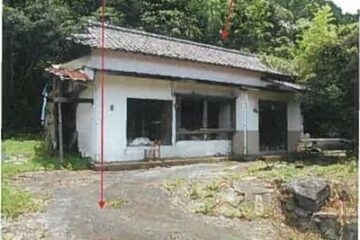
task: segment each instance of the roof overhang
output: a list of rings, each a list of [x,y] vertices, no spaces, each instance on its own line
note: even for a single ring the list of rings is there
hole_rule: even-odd
[[[88,73],[82,69],[73,69],[64,67],[61,65],[53,65],[50,67],[45,69],[47,72],[62,79],[64,79],[76,81],[92,81],[93,79],[90,75],[88,71]]]

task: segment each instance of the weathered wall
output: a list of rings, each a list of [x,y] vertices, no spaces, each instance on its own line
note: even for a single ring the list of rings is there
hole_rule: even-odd
[[[266,87],[268,83],[261,80],[259,73],[237,69],[176,60],[130,53],[118,52],[106,52],[105,69],[115,71],[119,71],[177,77],[188,79],[197,79],[206,81],[202,84],[191,80],[174,81],[127,77],[108,73],[106,76],[105,97],[105,161],[112,161],[143,159],[143,148],[126,147],[126,106],[126,98],[136,98],[173,100],[175,109],[175,93],[198,94],[232,97],[236,98],[236,131],[235,138],[239,139],[233,147],[235,153],[243,153],[243,144],[244,128],[246,128],[247,142],[247,154],[259,154],[258,100],[262,99],[283,100],[288,101],[288,143],[289,149],[293,147],[299,135],[302,131],[302,122],[299,104],[292,95],[254,90],[242,91],[238,88],[207,84],[208,81],[233,83],[251,86]],[[95,159],[99,160],[100,147],[98,143],[100,128],[100,102],[96,99],[99,95],[99,88],[95,87],[97,91],[94,95],[95,101],[94,106],[81,105],[78,110],[79,147],[83,155],[90,156]],[[173,108],[173,123],[172,146],[164,146],[161,153],[165,157],[184,157],[227,154],[232,149],[230,141],[199,141],[193,142],[187,141],[175,142],[176,120],[175,112]],[[87,71],[92,75],[92,69],[100,69],[100,59],[98,51],[94,50],[91,55],[72,61],[67,65],[77,68],[87,66]],[[98,74],[95,74],[94,86],[98,85]],[[91,121],[86,118],[93,116]],[[113,104],[113,111],[109,109]]]
[[[295,99],[291,100],[293,101],[288,102],[288,151],[292,151],[296,150],[296,145],[298,140],[303,132],[303,118],[301,113],[300,102]]]
[[[95,104],[83,103],[79,103],[77,108],[76,117],[76,129],[78,133],[78,146],[79,150],[84,157],[90,157],[96,159],[96,147],[98,139],[97,123],[96,122],[97,116],[96,114],[98,110],[97,105]],[[79,97],[84,98],[93,98],[95,103],[96,103],[98,98],[96,94],[97,92],[94,87],[90,86],[81,93]]]
[[[160,80],[138,78],[106,74],[105,81],[105,96],[104,141],[105,161],[113,161],[140,160],[144,158],[144,147],[127,146],[126,132],[127,106],[127,98],[155,99],[168,100],[173,100],[173,125],[172,146],[162,146],[161,151],[162,157],[168,158],[177,157],[193,157],[202,156],[225,155],[231,152],[231,141],[227,140],[195,141],[181,141],[175,142],[175,133],[176,129],[175,116],[175,93],[183,93],[192,89],[193,92],[199,94],[207,94],[219,96],[230,96],[233,89],[225,87],[218,87],[218,89],[212,85],[202,84],[200,88],[198,83],[184,82],[185,83]],[[77,124],[80,138],[79,147],[83,155],[92,157],[99,161],[100,146],[94,137],[98,138],[98,134],[90,135],[94,132],[100,132],[100,120],[99,101],[97,101],[96,106],[82,105],[77,110],[78,117]],[[95,121],[88,121],[90,114],[94,114]],[[113,110],[110,109],[112,104]]]
[[[107,51],[106,54],[105,69],[113,71],[121,71],[146,74],[175,77],[208,81],[232,83],[237,84],[242,84],[252,86],[266,87],[268,83],[259,79],[261,74],[258,72],[249,71],[238,69],[221,66],[211,65],[173,59],[163,58],[155,56],[148,56],[141,54],[128,53],[117,51]],[[92,50],[92,54],[75,60],[63,65],[72,68],[81,68],[85,66],[96,69],[101,69],[101,58],[99,52],[96,50]]]
[[[270,100],[283,101],[287,102],[288,139],[288,151],[295,150],[295,145],[303,130],[302,117],[300,109],[300,104],[295,95],[293,94],[269,92],[254,90],[250,90],[246,91],[237,91],[236,110],[236,133],[234,137],[233,148],[235,155],[244,155],[244,128],[246,131],[246,144],[247,149],[246,154],[250,155],[267,154],[264,152],[260,152],[259,147],[259,113],[258,104],[260,100]]]

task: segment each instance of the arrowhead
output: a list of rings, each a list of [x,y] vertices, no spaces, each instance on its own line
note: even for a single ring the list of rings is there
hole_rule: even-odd
[[[100,208],[103,209],[105,207],[106,203],[105,201],[101,200],[98,202]]]

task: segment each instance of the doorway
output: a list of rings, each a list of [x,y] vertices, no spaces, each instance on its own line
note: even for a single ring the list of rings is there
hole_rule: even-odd
[[[265,101],[261,100],[259,103],[259,124],[260,146],[260,151],[276,151],[287,150],[287,106],[286,102],[276,101]]]

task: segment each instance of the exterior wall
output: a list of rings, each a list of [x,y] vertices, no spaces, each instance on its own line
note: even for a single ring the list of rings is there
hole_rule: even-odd
[[[207,85],[189,82],[175,82],[164,80],[145,79],[108,74],[105,77],[105,94],[104,143],[104,161],[114,161],[143,160],[145,147],[127,146],[126,132],[127,130],[127,98],[153,99],[164,100],[173,100],[172,146],[161,146],[161,156],[165,158],[182,157],[180,158],[190,157],[222,155],[226,155],[231,152],[231,140],[191,141],[181,141],[175,142],[176,131],[175,112],[175,93],[183,93],[204,94],[218,96],[232,96],[232,88],[219,86]],[[86,156],[90,156],[98,162],[100,154],[100,146],[97,139],[99,135],[93,136],[89,136],[94,132],[100,132],[100,120],[99,101],[96,101],[96,107],[91,108],[84,106],[77,109],[79,138],[83,138],[79,144],[81,153]],[[97,119],[94,123],[93,127],[94,131],[89,128],[91,122],[84,122],[91,113],[95,116],[91,119]],[[110,106],[114,106],[112,111]]]
[[[98,138],[98,131],[96,131],[96,113],[97,107],[95,104],[79,103],[76,112],[76,130],[78,133],[78,147],[81,154],[85,157],[90,157],[94,159],[96,154],[96,150],[95,150]],[[91,87],[84,90],[80,95],[80,97],[87,98],[94,98],[94,101],[96,104],[97,100],[96,92],[94,88]]]
[[[268,92],[257,90],[251,90],[243,91],[236,87],[228,87],[217,85],[207,84],[207,81],[262,87],[266,87],[268,83],[260,79],[260,73],[252,72],[243,70],[163,58],[138,54],[119,52],[106,52],[105,70],[120,71],[192,79],[206,82],[200,84],[196,81],[189,80],[175,81],[127,77],[108,73],[105,78],[105,161],[143,160],[144,147],[128,147],[126,138],[127,98],[137,98],[167,100],[173,100],[172,146],[162,146],[161,152],[163,157],[188,157],[218,155],[223,155],[232,151],[236,154],[243,154],[254,155],[259,154],[259,141],[258,100],[263,99],[288,101],[288,150],[292,150],[302,130],[302,120],[298,101],[290,94]],[[208,141],[181,141],[175,142],[176,132],[175,93],[190,94],[198,94],[231,97],[236,98],[236,132],[233,141],[226,140]],[[100,69],[100,59],[98,51],[94,50],[91,55],[73,61],[66,64],[69,68],[79,68],[86,66],[86,71],[90,76],[94,75],[94,86],[95,92],[88,90],[82,93],[84,98],[90,94],[94,99],[95,105],[79,104],[77,112],[77,127],[79,134],[79,149],[84,156],[89,156],[96,160],[99,160],[100,147],[99,143],[100,121],[100,108],[98,80],[98,74],[92,70]],[[244,141],[246,137],[246,150],[244,150]],[[109,110],[112,104],[114,110]]]
[[[150,74],[162,76],[183,78],[224,83],[249,85],[250,86],[266,87],[268,83],[260,79],[261,75],[259,72],[255,72],[232,68],[221,66],[211,65],[173,59],[163,58],[155,56],[148,56],[139,54],[111,51],[106,52],[105,70],[120,71],[145,74]],[[81,68],[85,66],[91,69],[101,69],[101,60],[99,51],[95,50],[92,50],[92,54],[75,60],[63,65],[64,67],[73,68]]]
[[[288,151],[292,151],[296,150],[296,144],[303,132],[303,120],[301,112],[300,103],[295,99],[291,100],[293,101],[288,102]]]
[[[281,93],[277,93],[261,91],[248,90],[248,91],[237,91],[236,110],[236,132],[233,141],[233,150],[235,155],[253,155],[266,154],[269,152],[261,152],[259,149],[260,138],[259,140],[259,110],[258,106],[259,100],[274,100],[287,102],[288,142],[288,151],[292,151],[295,150],[295,145],[300,136],[303,131],[302,117],[300,109],[300,104],[295,95],[293,94]],[[244,144],[246,140],[246,151]],[[243,135],[246,131],[246,136]]]

